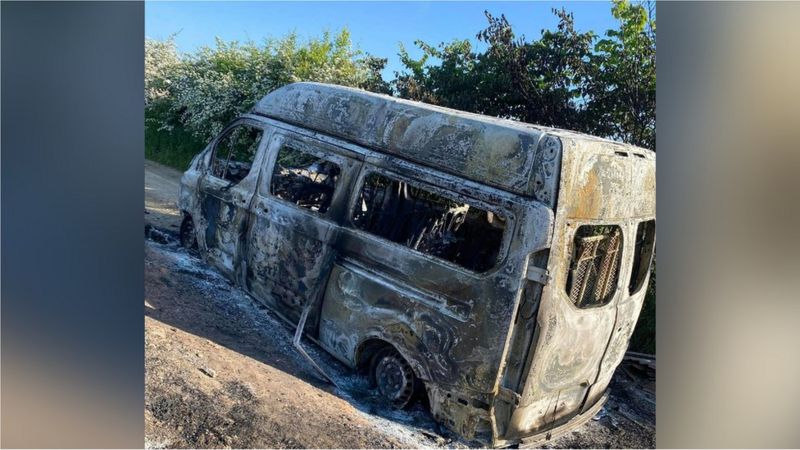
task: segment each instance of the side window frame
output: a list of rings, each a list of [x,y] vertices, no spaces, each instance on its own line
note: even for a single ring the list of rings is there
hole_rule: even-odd
[[[422,257],[433,259],[438,263],[473,277],[486,278],[501,270],[507,260],[511,237],[516,225],[516,216],[512,212],[473,197],[465,196],[415,178],[392,171],[379,166],[364,164],[357,178],[353,184],[345,210],[344,225],[350,229],[380,240],[383,244],[393,246],[417,258]],[[405,182],[417,188],[424,190],[451,200],[460,201],[504,217],[506,222],[496,259],[491,268],[480,272],[468,268],[434,255],[428,254],[393,241],[358,227],[353,223],[353,212],[367,178],[370,174],[375,174],[395,180]]]
[[[354,173],[358,173],[360,169],[360,161],[332,150],[332,145],[312,138],[308,138],[288,130],[278,129],[272,135],[265,160],[266,167],[257,189],[258,195],[279,202],[299,211],[310,214],[323,219],[341,223],[342,216],[346,214],[345,204],[349,197],[349,190]],[[333,193],[333,197],[329,208],[323,213],[299,206],[292,202],[278,197],[272,193],[271,184],[279,152],[285,147],[289,147],[334,163],[339,167],[340,171],[339,179]]]
[[[560,291],[569,305],[576,310],[582,311],[599,308],[603,308],[615,302],[621,292],[620,285],[626,281],[624,275],[627,258],[626,241],[627,241],[626,230],[627,228],[620,223],[608,222],[610,223],[578,223],[574,224],[574,228],[570,227],[569,239],[567,240],[565,257],[567,260],[566,270],[564,274]],[[585,226],[591,227],[598,226],[605,226],[617,228],[619,235],[619,239],[616,274],[616,278],[610,293],[606,302],[584,305],[580,306],[574,302],[569,289],[572,269],[575,263],[574,259],[576,250],[576,238],[580,229]]]
[[[224,184],[228,187],[236,186],[242,183],[246,179],[252,176],[255,170],[256,172],[260,171],[261,167],[259,156],[264,153],[266,148],[271,140],[272,128],[268,125],[247,117],[243,117],[235,120],[225,127],[214,139],[211,143],[204,169],[204,175],[208,178],[214,180],[218,183]],[[261,136],[258,143],[249,172],[238,183],[233,183],[214,174],[214,160],[216,156],[217,148],[230,132],[237,127],[244,125],[261,130]]]
[[[652,264],[655,257],[656,233],[656,219],[649,219],[636,222],[633,228],[632,250],[630,260],[630,273],[625,284],[625,288],[628,296],[633,296],[641,293],[645,286],[652,269]],[[634,263],[638,255],[637,249],[638,241],[639,227],[642,226],[646,227],[648,222],[652,222],[652,235],[649,240],[645,239],[645,245],[650,245],[648,260],[643,268],[644,273],[641,279],[635,288],[631,291],[631,283],[636,276],[638,271],[642,269],[641,265],[643,261],[639,261],[640,267],[634,267]]]

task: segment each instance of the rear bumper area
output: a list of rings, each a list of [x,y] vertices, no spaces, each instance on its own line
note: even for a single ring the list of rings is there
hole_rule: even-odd
[[[536,433],[516,440],[500,441],[496,443],[495,447],[504,447],[515,444],[519,444],[519,448],[529,448],[536,447],[546,442],[564,435],[583,425],[597,414],[606,402],[608,398],[607,392],[586,411],[574,417],[565,423],[549,430]]]

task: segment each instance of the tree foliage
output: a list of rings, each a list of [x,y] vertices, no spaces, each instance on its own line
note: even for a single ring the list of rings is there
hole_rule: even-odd
[[[414,42],[423,52],[423,56],[415,61],[402,46],[399,55],[405,70],[397,73],[392,84],[397,94],[403,97],[478,113],[516,119],[526,122],[569,129],[611,138],[654,149],[655,143],[655,19],[647,5],[618,0],[613,5],[612,13],[619,22],[619,28],[605,31],[603,39],[592,31],[582,32],[575,29],[573,15],[564,9],[553,9],[559,23],[555,30],[543,30],[539,39],[530,41],[523,36],[517,36],[505,16],[496,17],[486,11],[488,25],[475,36],[489,47],[483,52],[474,52],[468,40],[458,40],[433,46],[421,41]]]
[[[295,33],[278,40],[267,40],[264,44],[229,42],[217,39],[214,47],[204,47],[191,54],[179,56],[172,37],[164,41],[146,40],[145,89],[146,111],[150,124],[168,131],[177,126],[183,127],[198,139],[210,139],[235,117],[251,109],[258,100],[271,91],[288,83],[299,81],[313,81],[358,87],[380,92],[389,92],[389,85],[382,80],[380,73],[388,60],[366,54],[353,47],[348,30],[344,29],[334,35],[326,31],[319,37],[301,43]]]
[[[178,54],[173,37],[163,41],[147,40],[145,58],[145,101],[148,126],[167,131],[178,125],[201,141],[216,134],[233,118],[251,108],[260,97],[283,85],[297,81],[316,81],[351,86],[468,111],[579,131],[655,149],[655,19],[653,9],[646,4],[632,4],[625,0],[614,0],[612,13],[620,25],[601,34],[576,30],[573,15],[564,9],[553,9],[558,21],[555,29],[542,31],[538,39],[530,40],[516,34],[505,16],[496,17],[486,11],[487,26],[475,36],[487,48],[477,53],[467,38],[433,46],[421,41],[414,42],[423,53],[419,59],[413,59],[401,44],[398,54],[403,67],[389,83],[380,76],[388,60],[355,49],[346,29],[301,42],[293,33],[281,39],[266,40],[263,44],[217,41],[215,46],[202,48],[191,54]]]
[[[161,101],[167,101],[170,94],[170,84],[172,81],[172,76],[180,64],[180,58],[178,54],[173,35],[166,40],[160,41],[148,39],[145,42],[145,103],[146,107],[151,107],[155,104]]]
[[[606,31],[605,38],[597,41],[592,59],[592,73],[585,90],[592,101],[588,104],[587,121],[596,125],[588,130],[595,134],[606,135],[627,142],[655,149],[655,133],[656,55],[655,37],[656,23],[651,10],[643,5],[634,5],[618,0],[611,11],[620,22],[620,29]]]

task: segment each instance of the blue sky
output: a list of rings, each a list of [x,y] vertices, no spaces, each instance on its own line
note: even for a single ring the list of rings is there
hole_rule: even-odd
[[[494,15],[506,14],[517,35],[523,34],[530,39],[538,37],[542,28],[554,28],[557,22],[550,9],[563,7],[574,13],[576,28],[582,31],[592,30],[600,34],[617,23],[611,14],[611,2],[315,2],[159,2],[147,1],[145,7],[145,34],[147,38],[163,39],[177,32],[176,43],[180,52],[190,52],[204,45],[213,45],[216,36],[225,40],[254,41],[259,42],[268,37],[279,38],[294,30],[302,39],[320,35],[323,30],[337,31],[343,27],[350,29],[353,42],[361,49],[377,56],[389,58],[389,63],[383,74],[385,79],[392,79],[394,71],[401,68],[398,56],[399,43],[403,43],[412,56],[417,57],[421,54],[412,43],[418,38],[430,44],[468,38],[481,49],[474,36],[488,24],[482,11],[487,10]]]

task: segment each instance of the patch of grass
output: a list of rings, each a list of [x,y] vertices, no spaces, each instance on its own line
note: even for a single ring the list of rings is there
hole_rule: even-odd
[[[172,443],[172,446],[190,448],[250,448],[258,446],[259,424],[255,412],[261,405],[248,387],[239,382],[226,382],[222,390],[209,395],[190,385],[184,379],[174,378],[169,380],[168,388],[154,389],[151,393],[151,401],[146,406],[162,425],[175,431],[179,437],[179,441]]]
[[[160,130],[156,120],[149,120],[146,116],[145,125],[145,158],[183,171],[187,169],[193,157],[199,153],[206,147],[207,143],[199,140],[181,126],[176,126],[171,130]]]

